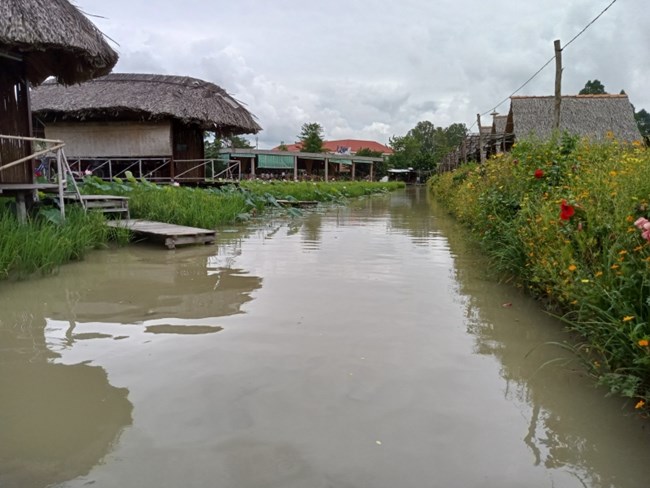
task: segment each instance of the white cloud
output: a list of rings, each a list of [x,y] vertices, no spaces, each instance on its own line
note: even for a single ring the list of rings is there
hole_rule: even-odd
[[[261,147],[273,147],[281,142],[294,142],[303,122],[320,122],[329,138],[367,138],[387,142],[390,136],[403,134],[425,118],[442,127],[458,121],[472,125],[477,113],[488,111],[511,93],[553,55],[553,39],[560,38],[565,44],[610,2],[603,0],[540,0],[536,2],[461,0],[405,0],[398,2],[371,0],[312,2],[293,0],[258,1],[158,0],[155,4],[141,0],[76,0],[84,11],[102,16],[91,18],[101,30],[119,43],[120,59],[116,71],[168,73],[193,76],[217,83],[247,105],[265,130],[257,136]],[[637,108],[650,107],[650,95],[646,89],[650,59],[650,34],[641,21],[646,8],[644,0],[627,0],[613,5],[608,12],[564,52],[563,93],[576,93],[588,79],[599,78],[612,93],[624,88]],[[554,73],[551,65],[520,93],[524,94],[552,94]],[[507,102],[498,109],[502,114],[508,110]]]

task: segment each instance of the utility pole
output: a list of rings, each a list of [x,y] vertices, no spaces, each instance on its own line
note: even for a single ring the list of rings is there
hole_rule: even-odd
[[[555,84],[555,94],[554,117],[553,129],[558,131],[560,126],[561,100],[561,94],[562,64],[562,51],[560,41],[559,39],[554,41],[556,67]]]
[[[481,115],[477,113],[477,120],[479,132],[479,144],[480,162],[483,163],[485,162],[485,154],[483,148],[483,134],[481,128],[482,128],[481,123]]]

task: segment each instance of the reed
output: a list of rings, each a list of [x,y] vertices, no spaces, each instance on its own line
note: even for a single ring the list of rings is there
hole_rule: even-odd
[[[62,264],[69,261],[82,259],[89,250],[106,246],[111,234],[104,224],[104,215],[93,213],[85,214],[82,210],[70,208],[65,222],[58,224],[41,215],[34,216],[26,223],[19,223],[13,213],[6,209],[0,210],[0,279],[6,279],[11,277],[22,278],[36,273],[45,274],[53,272]],[[120,239],[125,239],[122,233]]]

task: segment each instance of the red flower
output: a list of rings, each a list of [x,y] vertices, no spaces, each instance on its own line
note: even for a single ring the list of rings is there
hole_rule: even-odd
[[[39,177],[43,176],[42,172],[38,170],[35,172],[35,176],[38,177]]]
[[[536,169],[535,173],[534,171],[534,176],[536,179],[540,179],[543,178],[544,174],[544,171],[541,169]]]
[[[568,220],[574,215],[575,211],[574,207],[566,202],[566,200],[562,200],[561,205],[560,219],[564,220]]]

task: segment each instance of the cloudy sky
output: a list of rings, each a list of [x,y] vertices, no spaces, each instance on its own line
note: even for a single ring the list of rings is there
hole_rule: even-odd
[[[121,57],[114,71],[188,75],[218,84],[249,107],[264,129],[257,137],[260,149],[295,142],[303,122],[319,122],[327,139],[358,138],[387,143],[392,135],[403,135],[419,121],[427,120],[444,127],[457,121],[471,125],[479,112],[484,113],[506,98],[553,56],[553,39],[567,43],[612,1],[608,0],[402,0],[398,1],[374,0],[72,0],[110,38]],[[650,31],[648,27],[647,0],[619,0],[564,52],[563,94],[576,94],[588,79],[598,78],[612,94],[624,89],[637,109],[650,109]],[[554,87],[554,62],[519,94],[552,95]],[[497,111],[507,113],[510,103],[502,104]]]

